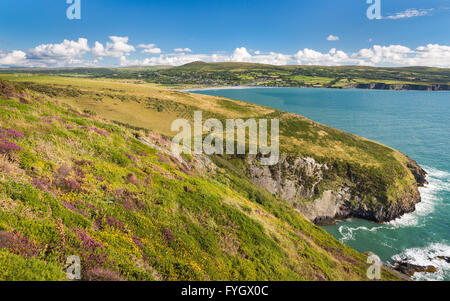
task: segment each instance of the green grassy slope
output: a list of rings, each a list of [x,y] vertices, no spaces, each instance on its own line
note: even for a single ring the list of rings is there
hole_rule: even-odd
[[[319,124],[300,116],[253,104],[216,97],[172,91],[158,85],[137,83],[127,80],[89,79],[36,75],[0,75],[0,77],[13,81],[28,89],[59,100],[76,107],[81,111],[95,112],[101,117],[134,127],[149,129],[169,137],[176,134],[170,131],[171,122],[177,118],[192,119],[194,110],[203,110],[204,119],[213,117],[222,120],[229,118],[280,118],[280,136],[281,152],[290,156],[310,157],[331,167],[329,174],[317,188],[317,198],[324,191],[345,184],[353,188],[360,196],[367,207],[375,208],[380,205],[391,206],[400,200],[411,197],[411,190],[417,190],[416,180],[410,170],[411,164],[419,168],[404,155],[395,150],[377,143]],[[242,157],[231,161],[241,165]],[[356,179],[353,183],[350,178]]]
[[[196,172],[194,161],[185,166],[175,159],[141,143],[136,137],[147,135],[144,131],[118,125],[70,105],[53,97],[0,81],[0,280],[65,280],[64,270],[67,255],[81,256],[84,280],[364,280],[367,267],[365,256],[338,242],[324,231],[304,219],[288,205],[258,188],[239,176],[221,169],[208,174]],[[398,279],[392,273],[384,271],[383,280]],[[152,133],[154,143],[165,140],[156,133]]]

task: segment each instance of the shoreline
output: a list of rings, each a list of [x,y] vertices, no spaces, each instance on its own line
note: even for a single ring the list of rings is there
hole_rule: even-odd
[[[263,88],[270,88],[272,87],[258,86],[250,86],[247,85],[243,86],[227,86],[207,87],[203,87],[188,89],[184,89],[178,90],[176,91],[185,92],[203,91],[220,90],[235,90],[233,89],[240,90],[244,89]]]
[[[211,86],[194,88],[184,89],[174,89],[180,92],[192,92],[203,91],[226,90],[242,90],[246,89],[269,88],[295,88],[302,89],[306,88],[319,89],[324,89],[345,90],[360,90],[381,91],[385,91],[408,92],[450,92],[450,90],[440,90],[408,89],[385,89],[373,88],[343,87],[319,87],[297,86],[293,87],[285,86],[271,86],[253,85],[255,86],[247,85],[240,86],[225,86],[209,87]]]

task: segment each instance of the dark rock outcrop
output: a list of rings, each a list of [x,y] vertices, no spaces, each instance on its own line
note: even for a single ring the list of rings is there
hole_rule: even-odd
[[[450,256],[438,256],[437,258],[441,260],[443,260],[447,262],[448,263],[450,263]]]
[[[414,212],[417,204],[421,202],[421,197],[419,192],[416,187],[410,187],[409,191],[405,192],[402,197],[401,197],[394,202],[384,205],[380,205],[374,208],[367,205],[363,203],[357,203],[357,206],[352,207],[352,211],[351,216],[369,220],[374,221],[379,223],[388,222],[396,219],[408,213]]]
[[[428,183],[426,179],[427,173],[420,167],[416,161],[408,157],[409,161],[407,164],[408,169],[410,170],[415,178],[417,183],[419,187],[422,187]]]
[[[433,266],[422,266],[409,263],[405,261],[398,261],[394,263],[393,269],[398,271],[410,277],[414,276],[415,273],[435,273],[437,272],[437,268]]]

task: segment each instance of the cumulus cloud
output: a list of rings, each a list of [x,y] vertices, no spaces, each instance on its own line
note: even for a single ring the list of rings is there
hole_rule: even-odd
[[[353,53],[349,53],[333,48],[326,52],[322,52],[307,48],[300,50],[294,54],[285,54],[273,52],[266,54],[250,54],[245,47],[236,48],[232,54],[228,55],[222,53],[209,55],[205,54],[185,54],[183,53],[166,55],[138,60],[127,60],[124,56],[121,60],[121,66],[140,65],[144,66],[163,65],[170,65],[177,66],[197,61],[214,62],[242,62],[257,63],[279,65],[290,65],[294,64],[305,65],[323,65],[327,66],[350,65],[383,66],[433,66],[450,68],[450,46],[444,46],[436,44],[430,44],[426,46],[421,46],[413,49],[400,45],[394,45],[384,46],[376,45],[371,48],[365,48]]]
[[[197,61],[214,62],[229,62],[231,61],[229,56],[218,54],[206,55],[208,54],[193,54],[177,53],[175,54],[162,54],[158,56],[147,58],[140,60],[139,59],[131,60],[124,57],[121,58],[120,63],[121,66],[148,66],[163,65],[178,66]]]
[[[409,9],[404,10],[406,11],[399,12],[393,15],[387,16],[383,18],[388,19],[394,20],[399,19],[418,17],[431,15],[434,9],[433,8],[427,9],[417,9],[411,8]]]
[[[17,50],[5,53],[0,52],[0,67],[42,67],[85,66],[97,66],[111,64],[111,60],[101,60],[105,57],[117,58],[120,66],[128,66],[132,65],[141,66],[166,65],[176,66],[196,61],[215,62],[245,62],[278,65],[344,65],[393,66],[429,66],[450,68],[450,46],[433,44],[411,48],[400,45],[375,45],[370,48],[365,48],[352,52],[347,52],[334,48],[324,52],[308,48],[302,49],[293,54],[273,52],[263,53],[259,51],[250,51],[245,47],[238,47],[231,53],[220,52],[212,54],[194,54],[184,50],[169,54],[163,54],[155,44],[141,44],[136,47],[141,48],[144,54],[154,54],[148,58],[140,58],[138,54],[130,58],[131,53],[135,51],[135,47],[130,45],[127,37],[120,37],[112,36],[106,45],[96,41],[91,49],[86,39],[81,38],[76,41],[65,40],[58,44],[46,44],[40,45],[27,51]]]
[[[177,52],[189,52],[189,53],[193,51],[189,48],[175,48],[174,51]]]
[[[88,40],[83,38],[79,38],[78,41],[65,40],[61,43],[57,44],[43,44],[29,50],[27,54],[27,59],[46,60],[60,60],[73,59],[82,56],[91,50],[88,45]]]
[[[328,42],[329,41],[337,41],[341,39],[337,36],[335,36],[331,34],[327,37]]]
[[[237,62],[250,62],[252,58],[252,56],[247,50],[245,47],[240,47],[242,48],[236,48],[231,58],[232,61]]]
[[[369,62],[370,65],[382,64],[386,63],[403,65],[405,64],[410,65],[410,55],[414,55],[413,51],[407,47],[399,45],[382,46],[376,45],[369,49],[361,49],[359,52],[352,55],[353,58],[359,58],[364,60],[364,62]]]
[[[95,45],[92,49],[92,53],[96,56],[99,57],[107,56],[107,54],[106,50],[103,45],[103,44],[97,41],[96,40]]]
[[[161,54],[162,52],[162,50],[161,49],[156,47],[156,44],[141,44],[136,47],[140,48],[144,48],[144,51],[143,49],[142,53],[147,54]]]
[[[343,51],[333,48],[327,53],[323,53],[310,49],[306,48],[306,49],[298,51],[294,56],[297,64],[312,65],[323,65],[330,66],[341,65],[356,64],[360,65],[364,63],[357,58],[351,58],[348,54]]]
[[[27,62],[26,53],[22,51],[18,51],[16,50],[9,53],[0,54],[0,66],[23,66],[27,64]]]
[[[420,46],[415,49],[411,49],[407,47],[399,45],[382,46],[376,45],[369,49],[362,49],[358,52],[353,54],[352,57],[361,59],[366,65],[381,66],[429,66],[446,68],[450,68],[450,46],[435,44],[429,44],[425,46]]]
[[[107,42],[104,48],[103,44],[97,41],[96,40],[95,45],[91,52],[98,57],[102,57],[106,56],[115,57],[119,58],[125,55],[126,56],[135,51],[135,48],[131,45],[128,44],[129,37],[125,37],[111,36],[109,37],[112,42]]]

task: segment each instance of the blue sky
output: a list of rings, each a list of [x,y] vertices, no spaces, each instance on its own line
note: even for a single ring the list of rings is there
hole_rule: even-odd
[[[262,0],[192,0],[188,1],[154,0],[81,0],[81,20],[70,20],[65,16],[68,5],[65,0],[1,0],[0,5],[0,66],[21,66],[110,65],[149,65],[162,63],[179,64],[198,59],[209,61],[222,60],[249,61],[288,64],[298,63],[349,64],[392,65],[428,64],[450,67],[449,47],[450,43],[450,0],[381,0],[381,20],[369,20],[365,14],[369,4],[364,0],[317,0],[313,1],[283,0],[274,1]],[[91,51],[97,41],[103,45],[104,51]],[[87,40],[87,45],[78,45],[80,37]],[[36,51],[32,50],[40,45],[50,45]],[[58,47],[65,40],[74,42]],[[66,50],[67,56],[57,52]],[[173,51],[179,48],[187,51]],[[426,51],[428,59],[422,56]],[[111,40],[111,36],[121,38]],[[107,51],[107,41],[111,47]],[[142,44],[148,48],[137,47]]]

